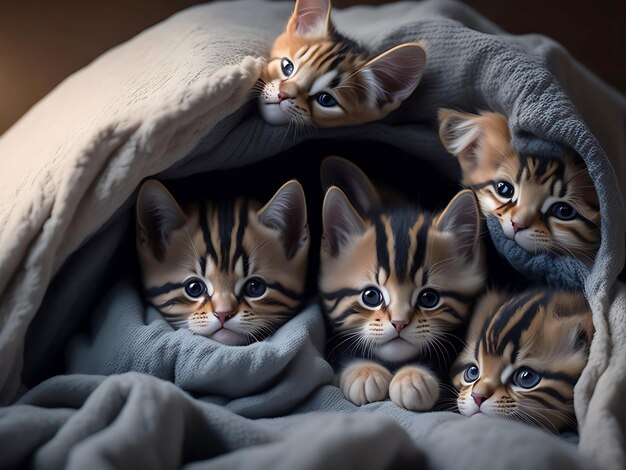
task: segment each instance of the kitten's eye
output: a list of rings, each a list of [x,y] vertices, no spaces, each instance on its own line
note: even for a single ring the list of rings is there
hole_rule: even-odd
[[[555,216],[558,219],[566,221],[572,220],[577,217],[578,213],[570,204],[562,202],[557,203],[553,204],[550,210],[551,214]]]
[[[294,66],[292,62],[287,58],[283,58],[281,61],[281,69],[283,74],[287,77],[291,76],[294,70]]]
[[[512,198],[514,194],[514,190],[513,186],[509,183],[505,181],[499,181],[494,184],[497,194],[503,197],[508,199]]]
[[[540,381],[542,377],[538,373],[531,369],[527,367],[523,367],[518,369],[513,376],[513,384],[525,389],[529,389],[535,387]]]
[[[365,307],[370,308],[374,308],[378,307],[382,304],[383,296],[381,292],[375,288],[371,287],[363,290],[361,296],[361,300]]]
[[[418,305],[424,308],[429,309],[436,307],[440,300],[440,295],[435,289],[428,288],[421,291],[417,299]]]
[[[471,365],[465,370],[464,375],[464,380],[469,383],[471,383],[477,380],[479,376],[479,371],[478,367],[474,365]]]
[[[246,283],[243,290],[245,297],[256,298],[260,297],[267,291],[267,284],[262,279],[258,278],[250,278]]]
[[[187,281],[184,286],[185,292],[190,298],[196,299],[202,296],[206,292],[207,288],[205,283],[201,280],[197,278],[192,278]]]
[[[323,107],[333,107],[337,105],[337,102],[333,96],[328,93],[324,92],[321,93],[316,96],[316,101]]]

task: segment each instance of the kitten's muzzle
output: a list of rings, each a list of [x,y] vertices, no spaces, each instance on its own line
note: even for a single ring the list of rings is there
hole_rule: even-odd
[[[398,334],[399,335],[401,331],[409,322],[407,321],[393,320],[391,322],[395,328]]]
[[[280,91],[277,96],[279,100],[279,102],[281,102],[287,99],[293,99],[294,97],[287,93],[283,91]]]
[[[221,326],[224,326],[224,323],[228,320],[234,316],[235,316],[236,312],[213,312],[214,316],[220,321]]]
[[[479,408],[480,408],[481,404],[488,398],[480,394],[474,393],[471,394],[471,395],[474,401]]]

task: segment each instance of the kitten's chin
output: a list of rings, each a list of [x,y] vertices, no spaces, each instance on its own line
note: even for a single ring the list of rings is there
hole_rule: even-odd
[[[419,351],[414,345],[401,338],[396,338],[382,345],[378,346],[374,349],[374,354],[381,360],[394,363],[397,362],[401,362],[415,357]]]
[[[264,120],[268,123],[274,125],[285,125],[289,123],[290,119],[288,115],[282,110],[279,103],[268,103],[262,99],[258,100],[260,113]]]
[[[229,345],[236,346],[249,344],[247,338],[243,335],[224,328],[222,328],[208,337],[225,345]]]

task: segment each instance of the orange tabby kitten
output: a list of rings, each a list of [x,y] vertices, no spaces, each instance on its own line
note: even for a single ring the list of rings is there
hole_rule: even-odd
[[[241,345],[264,338],[286,321],[301,305],[305,284],[309,239],[304,191],[295,179],[283,185],[266,205],[240,198],[233,201],[201,201],[182,209],[166,188],[154,180],[148,180],[141,186],[136,207],[137,233],[136,242],[146,297],[173,327],[190,329],[196,333],[230,345]]]
[[[374,57],[360,45],[338,33],[331,23],[331,9],[329,0],[297,0],[294,11],[283,34],[278,37],[272,47],[268,63],[261,77],[262,87],[259,99],[259,106],[262,117],[270,124],[279,125],[291,123],[298,125],[332,126],[353,125],[381,119],[399,106],[416,88],[424,70],[426,55],[423,46],[414,42],[399,45]]]
[[[513,296],[493,292],[485,295],[478,303],[469,329],[466,348],[460,355],[452,369],[453,383],[459,392],[457,403],[460,412],[468,417],[481,412],[488,416],[517,420],[542,427],[553,432],[575,428],[575,418],[573,402],[573,389],[587,361],[588,351],[593,331],[590,309],[581,293],[536,289]]]
[[[463,182],[474,190],[480,202],[483,214],[497,218],[506,237],[516,242],[518,246],[531,253],[546,252],[572,255],[588,265],[592,264],[600,244],[600,221],[598,197],[585,165],[579,157],[571,152],[566,153],[562,159],[518,154],[511,146],[511,138],[507,118],[500,113],[484,112],[478,115],[458,112],[450,109],[441,109],[439,113],[440,137],[447,150],[458,158],[463,174]]]

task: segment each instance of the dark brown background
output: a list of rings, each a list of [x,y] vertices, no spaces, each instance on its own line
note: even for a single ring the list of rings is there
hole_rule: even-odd
[[[197,0],[109,0],[105,2],[95,2],[80,0],[0,0],[0,134],[4,131],[37,101],[65,77],[80,68],[111,47],[128,39],[147,27],[190,5],[204,2]],[[626,93],[626,0],[466,0],[477,10],[509,32],[517,34],[530,33],[541,33],[552,37],[561,43],[578,59],[611,85]],[[334,8],[340,8],[355,4],[385,3],[385,0],[333,0]]]

